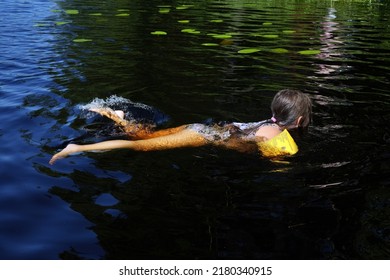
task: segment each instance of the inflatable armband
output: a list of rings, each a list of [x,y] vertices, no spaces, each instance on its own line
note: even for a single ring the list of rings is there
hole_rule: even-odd
[[[272,157],[284,155],[292,155],[298,152],[298,147],[293,139],[287,130],[285,130],[278,135],[266,141],[257,143],[260,150],[265,157]]]

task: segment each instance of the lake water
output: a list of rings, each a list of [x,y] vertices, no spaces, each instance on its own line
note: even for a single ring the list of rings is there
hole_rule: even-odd
[[[4,0],[0,10],[0,217],[0,259],[342,259],[385,259],[390,257],[390,149],[390,6],[384,1],[277,1],[123,1],[86,1]],[[75,155],[59,161],[52,167],[48,162],[62,142],[82,135],[93,121],[80,110],[80,104],[86,104],[96,97],[105,98],[115,95],[152,106],[161,112],[161,125],[172,126],[214,119],[218,120],[255,121],[270,118],[269,104],[274,94],[282,88],[298,88],[309,94],[314,102],[314,122],[307,135],[297,141],[301,151],[295,156],[272,162],[255,154],[245,154],[208,147],[144,153],[123,150]]]

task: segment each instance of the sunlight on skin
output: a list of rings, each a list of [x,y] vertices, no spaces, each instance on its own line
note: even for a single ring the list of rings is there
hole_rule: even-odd
[[[205,145],[208,143],[201,135],[191,130],[183,129],[181,131],[170,134],[149,139],[133,141],[125,140],[114,140],[85,145],[70,144],[63,150],[53,156],[49,162],[52,165],[59,159],[63,158],[75,153],[98,150],[129,149],[140,151],[153,151],[187,147],[197,147]]]

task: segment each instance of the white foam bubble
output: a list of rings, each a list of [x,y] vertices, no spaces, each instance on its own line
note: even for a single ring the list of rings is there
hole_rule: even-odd
[[[89,118],[96,115],[96,113],[89,111],[92,109],[104,108],[111,107],[109,108],[116,107],[124,107],[129,105],[146,110],[150,111],[154,111],[152,107],[141,103],[134,102],[129,99],[115,95],[111,95],[105,99],[98,98],[94,98],[90,103],[82,105],[78,105],[79,109],[85,113],[87,118]],[[131,112],[124,112],[126,113],[126,117],[131,118],[132,116]]]

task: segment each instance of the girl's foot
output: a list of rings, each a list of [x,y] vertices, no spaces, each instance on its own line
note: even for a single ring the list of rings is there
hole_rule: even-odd
[[[80,145],[74,144],[69,144],[69,145],[59,152],[54,155],[49,162],[50,165],[53,165],[57,160],[65,157],[71,154],[79,152],[78,147]]]
[[[118,115],[119,118],[124,119],[125,113],[124,115],[124,111],[120,110],[115,110],[114,113],[115,111],[116,115]]]
[[[114,113],[117,116],[122,119],[124,119],[124,111],[120,110],[115,110],[115,111],[110,108],[90,108],[89,111],[95,112],[103,116],[111,117],[110,116],[110,114]]]

